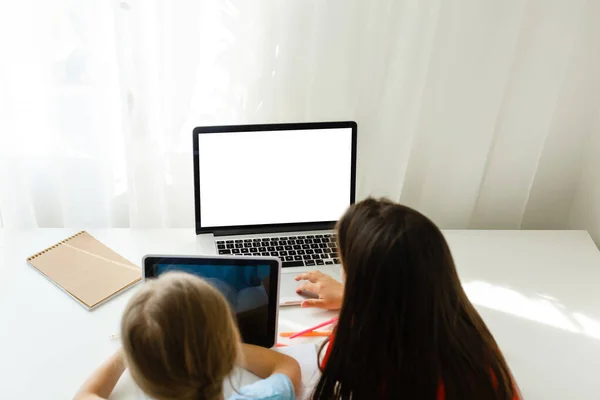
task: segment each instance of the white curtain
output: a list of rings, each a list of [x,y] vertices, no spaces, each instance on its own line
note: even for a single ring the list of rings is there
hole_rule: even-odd
[[[588,231],[600,248],[600,114],[596,126],[588,144],[584,160],[578,188],[571,212],[570,225],[571,228],[584,229]]]
[[[0,224],[5,227],[193,227],[192,128],[197,125],[309,121],[356,120],[359,125],[358,197],[384,195],[422,210],[444,228],[567,228],[588,140],[597,125],[600,102],[600,2],[592,0],[325,0],[172,0],[21,0],[0,3]]]

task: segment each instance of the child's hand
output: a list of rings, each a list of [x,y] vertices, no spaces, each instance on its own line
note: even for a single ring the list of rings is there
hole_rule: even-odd
[[[123,349],[121,348],[119,348],[114,354],[113,356],[115,360],[116,365],[123,368],[126,368],[124,357]]]
[[[312,271],[307,273],[303,273],[295,277],[295,281],[307,281],[309,282],[304,282],[296,289],[297,293],[304,291],[315,293],[319,297],[316,299],[307,299],[302,302],[302,307],[305,308],[314,307],[332,310],[340,309],[342,304],[344,288],[342,284],[331,277],[318,271]]]

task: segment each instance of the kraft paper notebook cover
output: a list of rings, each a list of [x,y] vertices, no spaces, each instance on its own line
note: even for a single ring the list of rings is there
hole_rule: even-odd
[[[27,262],[89,310],[128,288],[141,280],[141,268],[132,263],[103,244],[84,230],[28,258]]]

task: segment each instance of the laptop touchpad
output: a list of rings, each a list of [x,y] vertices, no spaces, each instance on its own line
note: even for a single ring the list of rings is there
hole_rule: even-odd
[[[293,278],[295,278],[296,274],[286,274],[284,273],[280,275],[280,286],[279,305],[287,305],[284,303],[298,302],[310,298],[318,298],[318,295],[312,292],[304,291],[300,294],[296,293],[296,290],[302,283],[297,281]],[[290,305],[295,305],[293,304],[287,304]]]

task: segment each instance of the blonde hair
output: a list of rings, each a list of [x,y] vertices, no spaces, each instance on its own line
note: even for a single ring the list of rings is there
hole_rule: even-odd
[[[170,272],[156,280],[145,282],[128,304],[122,318],[121,329],[124,357],[133,379],[146,394],[157,400],[216,400],[222,398],[222,386],[225,379],[233,370],[239,355],[240,338],[229,305],[220,292],[198,277],[180,272]]]

